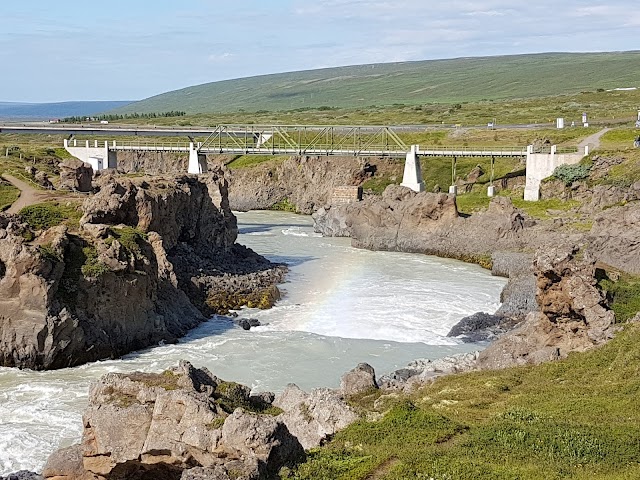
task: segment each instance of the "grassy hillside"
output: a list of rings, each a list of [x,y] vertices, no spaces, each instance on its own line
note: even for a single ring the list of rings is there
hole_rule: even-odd
[[[623,333],[599,350],[571,355],[567,360],[533,367],[481,372],[446,377],[408,397],[391,394],[382,397],[380,391],[354,399],[354,404],[375,419],[373,412],[384,413],[383,417],[373,421],[361,420],[340,433],[326,446],[312,451],[306,462],[292,471],[282,471],[281,478],[301,480],[426,479],[451,480],[550,479],[640,479],[640,411],[637,407],[640,388],[640,327],[630,324]]]
[[[376,105],[440,103],[459,103],[471,101],[532,97],[573,93],[587,90],[610,89],[621,87],[640,87],[640,52],[617,52],[613,53],[553,53],[526,55],[472,58],[364,65],[269,75],[210,83],[166,93],[113,110],[118,113],[143,113],[173,110],[183,110],[189,113],[274,110],[286,110],[323,106],[352,108]]]

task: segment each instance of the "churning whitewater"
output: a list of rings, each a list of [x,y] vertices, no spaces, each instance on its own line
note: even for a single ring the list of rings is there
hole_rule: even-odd
[[[360,362],[369,362],[379,374],[391,371],[416,358],[435,358],[476,349],[475,345],[465,345],[444,336],[461,317],[480,311],[493,312],[499,307],[499,294],[506,281],[477,266],[416,254],[373,252],[351,248],[349,239],[323,238],[313,232],[311,218],[291,214],[271,212],[237,213],[240,231],[239,242],[274,261],[290,264],[290,272],[284,285],[285,296],[273,309],[264,311],[242,310],[239,316],[258,319],[263,325],[246,332],[226,318],[214,318],[194,330],[178,344],[160,346],[116,360],[104,361],[69,369],[47,372],[34,372],[0,368],[0,475],[23,469],[40,471],[48,455],[58,448],[79,442],[81,433],[81,414],[86,405],[89,383],[107,372],[161,371],[183,359],[208,368],[219,377],[251,385],[256,390],[281,390],[291,381],[306,389],[321,386],[338,386],[340,375]]]

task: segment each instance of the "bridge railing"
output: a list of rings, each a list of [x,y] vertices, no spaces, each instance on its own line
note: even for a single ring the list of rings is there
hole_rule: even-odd
[[[174,142],[166,141],[162,142],[140,141],[113,141],[108,143],[111,150],[130,150],[153,151],[189,151],[189,142]]]
[[[469,146],[443,146],[435,145],[433,146],[419,146],[418,154],[438,156],[436,154],[442,154],[447,156],[451,156],[457,153],[463,156],[510,156],[526,156],[528,148],[520,146],[479,147]]]

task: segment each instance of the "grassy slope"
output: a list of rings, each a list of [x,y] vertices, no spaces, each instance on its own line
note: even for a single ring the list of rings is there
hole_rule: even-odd
[[[381,480],[420,478],[492,480],[507,479],[625,479],[640,478],[640,411],[637,407],[640,390],[640,326],[634,325],[601,349],[582,354],[572,354],[568,360],[533,367],[474,373],[443,378],[409,398],[389,398],[384,408],[388,412],[380,421],[362,421],[339,433],[327,447],[313,451],[307,462],[290,475],[295,479],[338,480],[374,478]],[[358,400],[357,404],[366,410],[372,410],[377,393]]]
[[[166,93],[114,110],[118,113],[162,112],[172,110],[184,110],[189,113],[210,112],[229,112],[244,109],[251,111],[266,110],[289,110],[298,108],[323,106],[340,107],[364,107],[374,105],[446,103],[541,96],[541,87],[545,95],[566,94],[589,90],[636,86],[640,69],[640,52],[579,54],[553,53],[544,54],[456,59],[354,66],[260,76],[205,84]]]

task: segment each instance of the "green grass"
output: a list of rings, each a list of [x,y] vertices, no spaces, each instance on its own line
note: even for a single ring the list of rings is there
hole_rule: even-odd
[[[10,184],[0,180],[0,212],[1,212],[7,209],[19,198],[20,192],[17,188]]]
[[[72,227],[77,227],[82,214],[77,204],[62,204],[58,202],[46,202],[32,205],[23,208],[19,213],[23,220],[34,230],[44,230],[64,223]]]
[[[606,291],[610,302],[610,308],[614,311],[617,322],[622,323],[634,317],[640,310],[640,278],[625,274],[615,281],[606,277],[599,281],[599,285],[602,290]]]
[[[268,162],[279,163],[289,158],[288,156],[268,155],[242,155],[244,156],[239,156],[227,164],[227,167],[231,169],[249,168],[260,164]]]
[[[208,112],[273,111],[315,108],[323,116],[334,118],[341,114],[333,108],[363,108],[378,105],[403,104],[421,109],[414,111],[427,117],[436,104],[452,104],[443,109],[438,109],[438,115],[445,118],[454,117],[467,109],[464,102],[492,101],[540,96],[542,84],[547,95],[571,94],[635,84],[640,70],[640,52],[578,54],[556,53],[411,62],[353,66],[261,76],[204,84],[158,95],[112,111],[118,113],[146,113],[173,110],[185,110],[189,114]],[[578,119],[584,104],[576,105],[569,103],[552,112],[551,121],[557,116],[567,115]],[[186,118],[179,118],[180,122],[192,123]]]
[[[311,451],[306,462],[293,471],[283,471],[283,478],[307,479],[356,480],[375,478],[379,480],[420,479],[492,480],[511,479],[549,479],[600,480],[640,478],[640,411],[637,407],[637,397],[640,391],[640,326],[632,325],[601,349],[581,354],[573,354],[566,360],[533,367],[481,372],[445,377],[415,394],[395,402],[380,421],[359,421],[338,434],[327,446]]]

